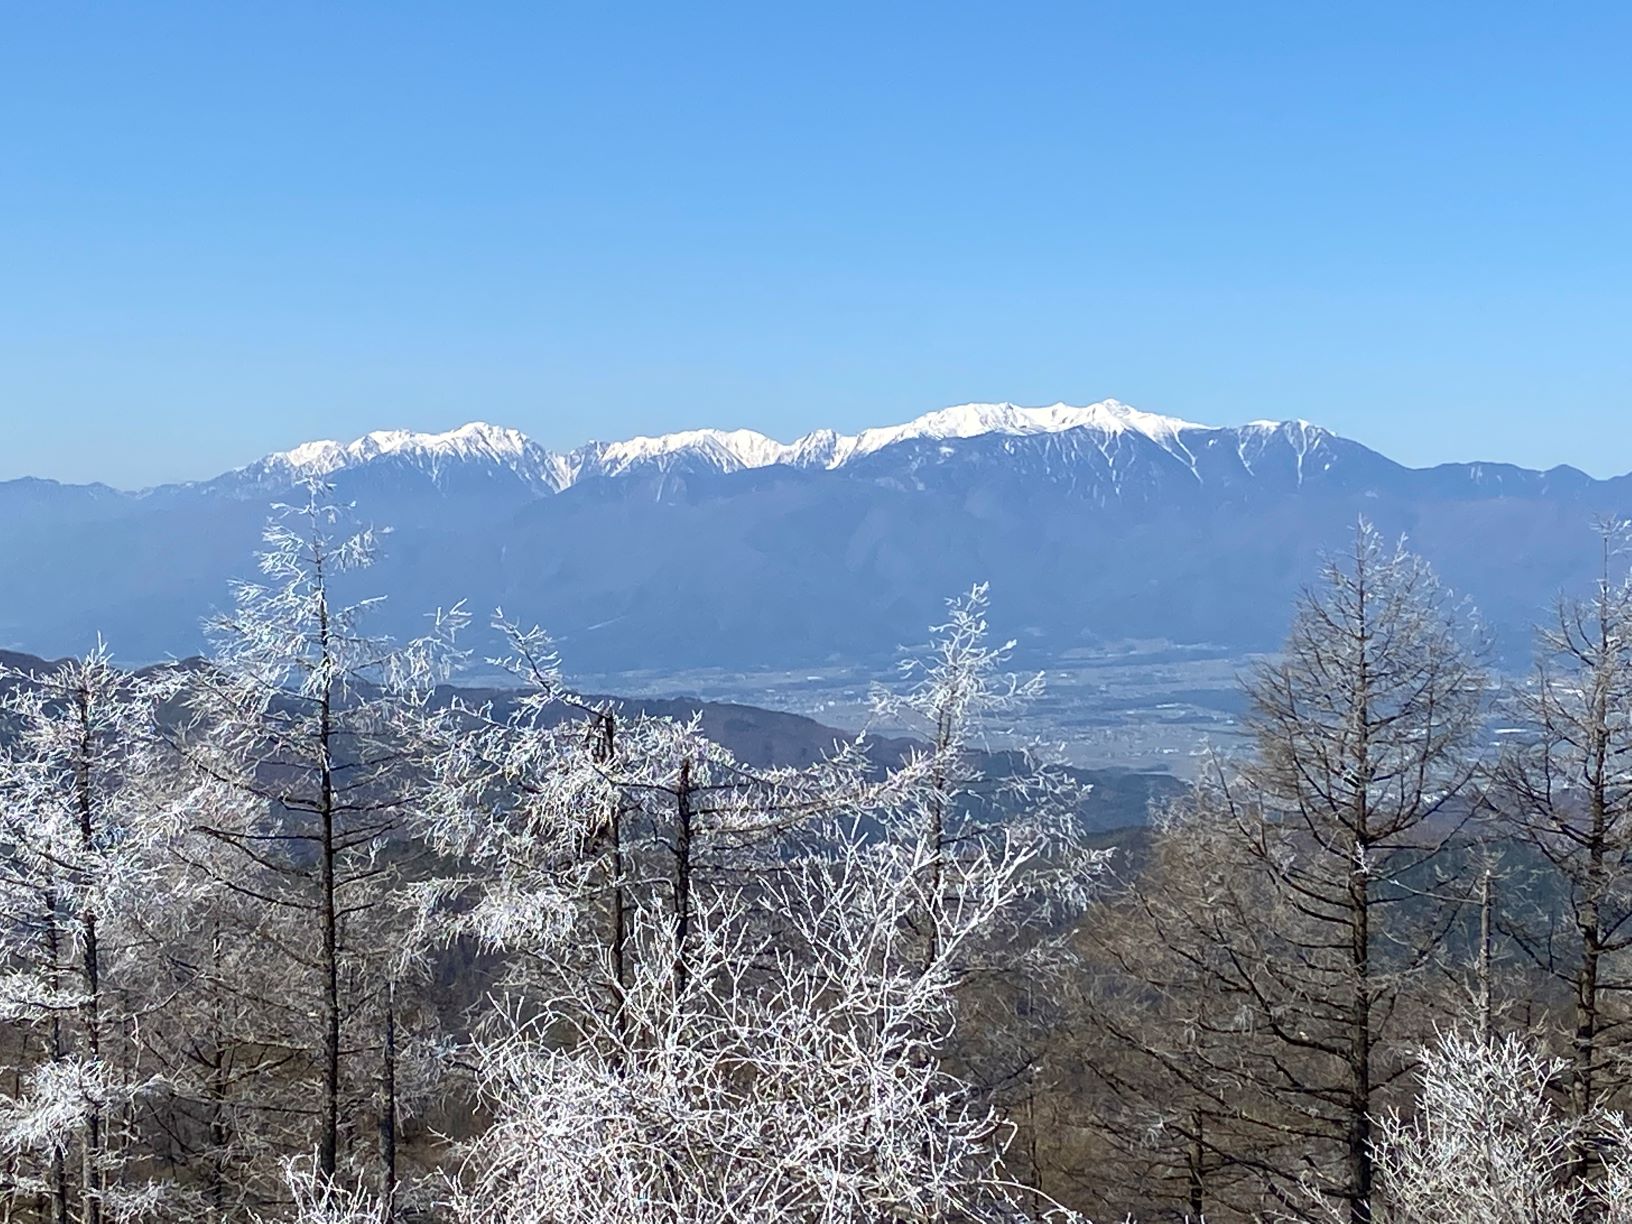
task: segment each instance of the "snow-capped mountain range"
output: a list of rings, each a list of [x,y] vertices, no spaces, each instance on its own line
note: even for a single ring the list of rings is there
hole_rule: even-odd
[[[423,612],[461,598],[550,626],[571,663],[596,670],[816,662],[878,655],[920,636],[948,594],[988,579],[1005,629],[1039,652],[1092,649],[1129,637],[1264,648],[1279,639],[1291,595],[1361,514],[1407,534],[1481,609],[1514,651],[1554,594],[1591,576],[1595,516],[1632,513],[1632,477],[1599,482],[1569,467],[1543,472],[1482,462],[1413,470],[1305,420],[1211,427],[1105,400],[1087,405],[965,404],[849,435],[823,429],[786,443],[750,430],[700,429],[550,451],[514,429],[474,422],[441,434],[381,430],[350,442],[310,441],[210,479],[131,492],[29,479],[0,482],[0,570],[10,581],[0,608],[0,644],[49,654],[78,650],[99,630],[132,660],[197,649],[200,618],[225,602],[229,579],[252,576],[254,547],[269,507],[314,476],[328,482],[386,542],[366,589],[386,595],[394,628],[412,630]]]
[[[1188,436],[1220,434],[1219,428],[1146,412],[1109,398],[1083,407],[1059,403],[1047,407],[970,403],[929,412],[901,425],[870,428],[852,435],[821,428],[786,444],[753,430],[698,429],[612,442],[592,442],[563,454],[547,450],[516,430],[475,421],[443,433],[378,430],[348,443],[327,440],[310,442],[268,456],[222,479],[250,485],[307,477],[325,478],[385,460],[411,464],[437,478],[450,469],[476,464],[502,469],[542,491],[560,492],[584,480],[621,475],[634,470],[692,467],[727,473],[778,466],[831,471],[903,442],[965,440],[989,436],[1022,437],[1084,431],[1101,443],[1135,433],[1195,469],[1195,457],[1184,441]],[[1236,430],[1244,450],[1261,434],[1290,428],[1317,442],[1324,435],[1306,422],[1255,421]]]

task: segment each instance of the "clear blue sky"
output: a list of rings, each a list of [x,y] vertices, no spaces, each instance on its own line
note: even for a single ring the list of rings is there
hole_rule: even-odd
[[[129,485],[203,476],[308,438],[484,419],[520,427],[548,445],[703,425],[751,426],[786,438],[821,424],[851,429],[970,399],[1084,402],[1107,396],[1207,422],[1303,415],[1414,463],[1478,457],[1618,473],[1632,468],[1632,5],[1472,3],[782,4],[64,3],[7,5],[0,22],[0,478],[25,473]]]

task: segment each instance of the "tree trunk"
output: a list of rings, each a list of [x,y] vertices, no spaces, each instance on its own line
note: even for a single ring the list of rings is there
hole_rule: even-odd
[[[627,933],[626,928],[628,907],[625,892],[625,869],[622,833],[623,803],[621,794],[614,793],[608,815],[606,830],[607,876],[610,905],[609,955],[612,979],[611,983],[613,1026],[621,1038],[625,1032],[625,992],[627,987],[626,949]],[[610,767],[616,752],[616,717],[610,710],[600,714],[595,755],[600,762]]]
[[[1372,1074],[1373,1034],[1370,926],[1372,897],[1369,859],[1373,846],[1370,784],[1375,767],[1371,742],[1373,703],[1371,660],[1373,627],[1368,612],[1368,577],[1363,560],[1356,559],[1356,679],[1354,709],[1353,810],[1353,858],[1348,879],[1351,926],[1351,970],[1353,977],[1350,1053],[1352,1087],[1346,1140],[1351,1224],[1371,1224],[1374,1174],[1372,1150]]]
[[[382,1106],[380,1118],[382,1205],[386,1222],[395,1221],[398,1183],[397,1158],[396,1022],[395,983],[393,979],[387,983],[385,995],[382,1076]]]
[[[212,927],[210,949],[212,985],[210,1009],[210,1041],[208,1059],[209,1128],[211,1148],[207,1174],[207,1196],[217,1219],[226,1219],[226,1176],[227,1150],[230,1138],[226,1117],[226,1103],[228,1088],[228,1072],[222,1008],[219,998],[223,944],[218,918]]]
[[[1602,778],[1595,779],[1589,800],[1590,818],[1586,887],[1578,919],[1578,929],[1581,946],[1575,984],[1575,1024],[1572,1047],[1571,1108],[1575,1118],[1584,1119],[1592,1112],[1597,1099],[1596,1074],[1599,1057],[1598,1040],[1601,1023],[1601,963],[1604,952],[1600,902],[1605,870],[1607,821]],[[1580,1144],[1572,1174],[1578,1179],[1587,1179],[1592,1169],[1591,1141]]]
[[[82,954],[80,975],[84,1001],[80,1009],[85,1062],[94,1066],[102,1056],[100,1001],[100,959],[96,913],[87,905],[80,914]],[[102,1104],[94,1101],[86,1105],[82,1139],[81,1220],[83,1224],[102,1224],[103,1148]],[[80,736],[75,771],[75,796],[82,853],[90,856],[96,851],[91,769],[93,749],[89,693],[82,685],[76,694]]]
[[[675,876],[674,902],[675,908],[675,943],[673,977],[676,997],[682,995],[687,987],[688,967],[686,950],[691,917],[692,893],[693,794],[692,779],[692,761],[688,758],[682,762],[676,793]]]
[[[53,1146],[51,1156],[51,1224],[69,1224],[69,1186],[65,1156],[61,1146]],[[48,982],[53,994],[59,988],[60,942],[58,927],[58,906],[55,894],[48,891],[43,896],[45,915],[45,935],[48,964]],[[49,1054],[52,1061],[60,1061],[65,1057],[66,1051],[60,1016],[53,1010],[48,1032]]]
[[[1198,1110],[1193,1113],[1193,1134],[1187,1161],[1188,1203],[1187,1224],[1201,1224],[1205,1219],[1205,1151],[1202,1112]]]
[[[331,1179],[337,1170],[339,1117],[341,1014],[340,1010],[338,948],[338,913],[336,871],[335,784],[331,751],[333,736],[332,692],[326,684],[321,700],[319,732],[319,802],[321,827],[320,898],[323,1046],[323,1073],[320,1108],[319,1170]],[[323,664],[328,665],[330,654],[328,613],[326,602],[319,603],[320,640]]]
[[[1363,873],[1357,868],[1355,875],[1352,952],[1355,975],[1350,1059],[1353,1083],[1347,1140],[1351,1224],[1370,1224],[1372,1213],[1370,1200],[1373,1188],[1371,1097],[1372,1030],[1369,970],[1369,895]]]
[[[1488,865],[1481,876],[1477,1010],[1477,1019],[1481,1041],[1488,1047],[1494,1044],[1495,1037],[1494,1009],[1494,942],[1495,886],[1493,869]]]

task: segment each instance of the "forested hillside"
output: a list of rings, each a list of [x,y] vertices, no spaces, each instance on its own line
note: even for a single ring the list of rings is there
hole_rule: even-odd
[[[1624,1120],[1632,1055],[1632,587],[1608,529],[1597,584],[1544,618],[1534,675],[1503,692],[1488,674],[1478,620],[1421,561],[1364,524],[1297,601],[1284,651],[1249,677],[1251,747],[1165,795],[1137,834],[1106,832],[1143,816],[1153,784],[1068,770],[1015,743],[1042,678],[1013,673],[979,587],[954,600],[913,663],[875,699],[884,741],[742,707],[619,701],[576,691],[543,630],[496,615],[509,687],[457,689],[471,615],[461,606],[430,615],[412,641],[375,635],[375,603],[336,595],[365,585],[373,542],[315,487],[310,502],[269,525],[260,581],[238,585],[206,658],[126,673],[104,647],[76,660],[0,659],[0,1214],[17,1221],[545,1222],[1179,1220],[1543,1222],[1632,1220],[1632,1134]]]

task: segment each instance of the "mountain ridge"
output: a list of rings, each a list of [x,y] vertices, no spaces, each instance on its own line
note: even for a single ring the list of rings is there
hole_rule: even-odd
[[[329,439],[310,440],[203,479],[169,482],[134,490],[27,475],[0,481],[0,485],[29,485],[93,491],[98,495],[149,498],[179,490],[241,486],[250,488],[307,478],[322,478],[381,462],[405,459],[437,476],[443,468],[476,462],[507,468],[543,492],[561,492],[583,480],[623,475],[644,465],[701,461],[723,474],[775,466],[834,470],[905,441],[960,441],[993,435],[1020,437],[1085,430],[1108,438],[1134,431],[1188,463],[1192,460],[1184,435],[1233,435],[1246,447],[1270,434],[1296,437],[1302,450],[1327,440],[1351,441],[1306,419],[1256,419],[1237,426],[1208,425],[1147,411],[1110,397],[1079,407],[1062,402],[1033,408],[1008,402],[971,402],[934,410],[897,425],[867,427],[849,435],[824,426],[785,443],[753,429],[698,428],[612,440],[592,440],[566,451],[550,450],[517,429],[476,420],[443,432],[390,429],[373,430],[348,442]],[[1471,470],[1599,483],[1624,477],[1595,478],[1566,463],[1543,469],[1505,462],[1475,460],[1444,462],[1406,470],[1421,472]]]
[[[848,435],[824,426],[785,443],[755,430],[699,428],[613,440],[592,440],[567,451],[551,451],[517,429],[476,420],[444,432],[380,429],[345,442],[332,439],[309,440],[210,477],[124,490],[98,483],[86,485],[28,476],[13,479],[42,481],[59,486],[107,489],[133,497],[245,478],[254,481],[325,476],[384,460],[406,457],[430,467],[463,462],[486,462],[535,472],[552,491],[559,491],[588,476],[618,475],[634,466],[674,456],[710,458],[722,472],[779,465],[833,469],[897,443],[914,439],[961,440],[993,434],[1023,436],[1089,429],[1111,436],[1132,430],[1165,446],[1183,432],[1214,432],[1224,428],[1143,411],[1114,398],[1079,406],[1060,402],[1046,406],[973,402],[932,410],[901,424],[869,427]],[[1235,428],[1244,431],[1267,431],[1294,427],[1322,435],[1330,432],[1303,420],[1257,420]]]
[[[11,590],[0,602],[0,646],[73,654],[102,630],[127,659],[196,651],[200,617],[224,605],[230,580],[255,577],[252,555],[268,509],[316,475],[384,534],[370,593],[386,594],[392,631],[414,632],[424,611],[462,599],[549,625],[577,666],[603,672],[642,668],[774,666],[885,657],[937,619],[944,597],[990,579],[1003,631],[1042,657],[1140,638],[1254,651],[1277,644],[1292,595],[1362,514],[1391,533],[1403,533],[1484,610],[1510,654],[1522,654],[1528,626],[1558,592],[1591,581],[1593,519],[1632,516],[1632,476],[1597,480],[1575,469],[1478,463],[1412,468],[1306,420],[1206,426],[1104,400],[1087,406],[960,405],[850,435],[818,430],[786,444],[752,431],[698,430],[550,452],[518,431],[477,422],[438,434],[380,430],[350,442],[309,442],[209,479],[130,492],[36,481],[0,482],[0,568]]]

